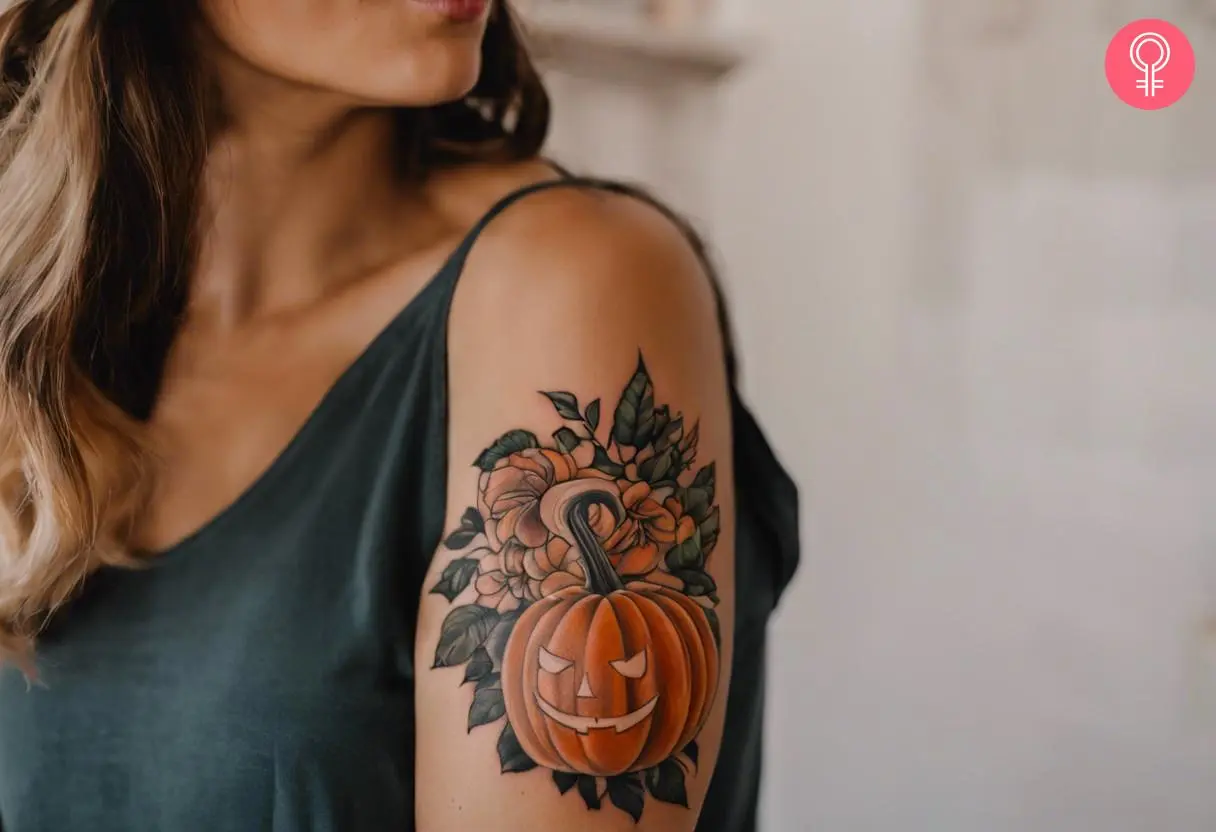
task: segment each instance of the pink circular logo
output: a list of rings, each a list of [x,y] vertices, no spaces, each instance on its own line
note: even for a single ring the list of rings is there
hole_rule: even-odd
[[[1146,110],[1163,109],[1177,102],[1189,89],[1195,73],[1195,58],[1190,42],[1180,29],[1166,21],[1158,19],[1141,19],[1133,22],[1122,28],[1113,38],[1107,50],[1105,62],[1106,75],[1111,88],[1120,99],[1131,106]]]

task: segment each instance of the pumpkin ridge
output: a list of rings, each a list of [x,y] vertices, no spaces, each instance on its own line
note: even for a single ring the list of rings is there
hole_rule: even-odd
[[[551,650],[559,652],[568,659],[584,654],[596,612],[603,597],[588,593],[585,588],[575,590],[580,596],[569,606],[553,613],[557,622],[545,642]],[[558,724],[542,713],[537,705],[538,718],[562,760],[574,771],[585,772],[594,770],[581,736],[574,730]],[[577,708],[563,707],[563,701],[568,698],[575,700],[584,662],[579,660],[569,672],[572,678],[562,688],[562,695],[548,701],[555,707],[572,714],[580,715]],[[538,683],[534,692],[541,693]]]
[[[711,697],[710,686],[716,684],[716,680],[708,680],[707,675],[709,669],[705,647],[701,641],[700,631],[687,610],[666,590],[655,590],[646,594],[661,606],[673,623],[677,622],[682,634],[681,643],[688,657],[691,679],[700,682],[693,685],[690,695],[690,704],[678,745],[684,745],[696,734]]]
[[[648,654],[646,675],[653,680],[654,696],[658,697],[657,707],[665,704],[665,666],[652,631],[651,624],[642,608],[643,597],[628,589],[623,592],[614,593],[610,598],[610,603],[619,603],[632,609],[644,631],[640,637],[640,645],[626,644],[625,659],[640,650],[645,650]],[[635,770],[639,760],[645,756],[654,737],[659,721],[660,714],[652,712],[648,719],[649,723],[646,735],[637,753],[629,764],[627,771]],[[626,681],[627,699],[626,713],[630,713],[643,706],[650,697],[631,695],[637,693],[631,683],[637,680]]]
[[[651,628],[653,649],[656,660],[662,667],[662,697],[655,711],[651,734],[646,749],[635,763],[635,769],[643,769],[656,765],[671,756],[686,726],[696,684],[696,670],[685,642],[687,634],[660,604],[646,594],[639,594],[634,600]]]
[[[585,713],[582,700],[578,702],[578,715],[583,716],[610,717],[628,712],[620,707],[620,701],[628,702],[628,686],[626,680],[612,672],[608,664],[618,654],[617,643],[621,656],[626,652],[625,629],[611,600],[618,592],[596,597],[598,604],[587,634],[586,650],[583,655],[585,672],[596,681],[593,687],[594,698],[586,704],[591,713]],[[619,765],[613,763],[618,736],[607,729],[594,729],[593,733],[578,735],[578,739],[597,773],[604,775],[616,774],[621,770]]]
[[[707,721],[710,710],[717,696],[720,682],[721,655],[704,609],[689,597],[681,596],[678,602],[690,609],[690,614],[699,633],[699,643],[705,647],[706,674],[709,681],[706,700],[701,717],[689,736],[688,740],[694,738],[702,729]],[[692,610],[696,610],[696,615],[692,615]]]
[[[539,710],[529,693],[527,681],[529,668],[535,666],[533,643],[537,640],[545,638],[543,631],[551,615],[567,603],[564,598],[544,599],[524,612],[513,631],[503,658],[501,678],[508,717],[523,748],[539,764],[548,764],[562,759],[556,747],[547,736],[541,736],[533,727],[538,723],[532,712]]]

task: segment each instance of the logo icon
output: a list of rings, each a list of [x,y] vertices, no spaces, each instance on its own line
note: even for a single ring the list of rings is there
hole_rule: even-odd
[[[1142,19],[1128,24],[1115,35],[1107,49],[1105,64],[1106,75],[1111,88],[1120,99],[1131,106],[1146,110],[1163,109],[1177,102],[1189,89],[1195,73],[1195,58],[1190,42],[1180,29],[1166,21],[1157,19]]]

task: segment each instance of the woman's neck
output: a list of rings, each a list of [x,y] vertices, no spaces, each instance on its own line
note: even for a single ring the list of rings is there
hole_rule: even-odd
[[[225,93],[224,123],[213,140],[201,187],[199,261],[190,288],[189,313],[195,325],[231,329],[252,318],[302,306],[391,258],[404,218],[419,199],[397,176],[395,146],[398,140],[395,114],[385,109],[359,108],[335,96],[258,74],[229,60],[220,62]]]

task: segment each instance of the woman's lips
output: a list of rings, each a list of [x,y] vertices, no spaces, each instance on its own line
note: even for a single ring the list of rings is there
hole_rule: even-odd
[[[413,0],[418,4],[434,12],[442,15],[456,22],[470,22],[482,18],[489,6],[490,0]]]

